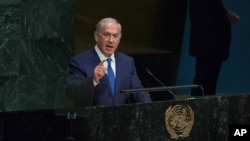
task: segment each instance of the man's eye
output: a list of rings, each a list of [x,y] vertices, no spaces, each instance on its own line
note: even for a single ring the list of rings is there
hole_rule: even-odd
[[[102,34],[105,36],[109,36],[109,34],[107,33]]]
[[[114,38],[118,38],[120,36],[116,34],[112,36],[116,37]]]

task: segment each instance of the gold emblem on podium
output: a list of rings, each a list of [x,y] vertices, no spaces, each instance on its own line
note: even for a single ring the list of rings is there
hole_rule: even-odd
[[[188,137],[191,130],[193,126],[194,120],[194,113],[192,109],[188,104],[187,106],[181,105],[174,105],[176,106],[171,106],[166,110],[165,115],[165,125],[169,134],[172,136],[170,137],[177,140],[179,137],[183,138]]]

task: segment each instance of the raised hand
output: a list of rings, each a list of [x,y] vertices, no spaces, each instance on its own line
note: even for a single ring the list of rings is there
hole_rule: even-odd
[[[106,71],[106,69],[103,64],[106,60],[103,60],[95,67],[94,72],[93,78],[96,83],[99,83],[99,80],[105,75]]]
[[[227,16],[231,23],[233,24],[237,24],[239,20],[239,16],[237,15],[236,14],[236,13],[229,11]]]

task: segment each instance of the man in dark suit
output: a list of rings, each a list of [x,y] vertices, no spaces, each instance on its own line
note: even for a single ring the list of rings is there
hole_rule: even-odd
[[[216,87],[219,74],[223,61],[227,60],[229,56],[229,52],[231,37],[231,23],[237,23],[239,17],[234,13],[226,11],[221,0],[190,0],[190,19],[191,23],[190,38],[190,45],[189,52],[191,56],[195,56],[196,58],[195,75],[193,83],[203,86],[205,95],[214,95],[216,91]],[[191,93],[192,96],[200,96],[204,94],[198,89],[193,89]]]
[[[68,97],[74,101],[76,106],[107,106],[116,105],[127,104],[131,102],[138,103],[145,103],[152,102],[149,93],[145,92],[141,92],[129,95],[120,92],[123,89],[129,89],[142,88],[141,82],[138,78],[133,58],[130,57],[120,52],[116,51],[121,39],[122,35],[122,28],[120,23],[116,19],[112,18],[104,18],[97,23],[96,27],[96,31],[94,32],[94,36],[96,43],[95,47],[86,51],[80,53],[75,56],[71,59],[69,63],[69,67],[67,83],[67,93]],[[109,71],[108,57],[111,61],[111,66],[112,70]],[[108,73],[112,74],[111,83],[109,80]],[[114,82],[114,89],[112,86]]]

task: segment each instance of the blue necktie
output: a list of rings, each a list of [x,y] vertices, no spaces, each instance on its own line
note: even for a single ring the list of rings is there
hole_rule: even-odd
[[[111,64],[112,59],[111,58],[107,58],[108,65],[108,69],[107,73],[108,71],[108,76],[110,84],[113,94],[114,94],[115,80],[115,78],[114,73],[112,69]]]

